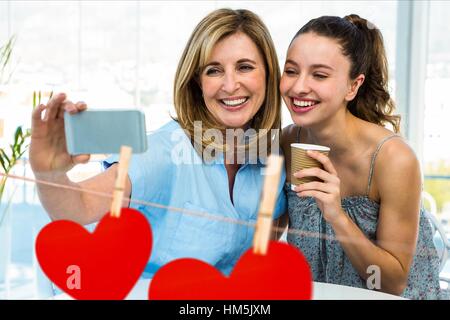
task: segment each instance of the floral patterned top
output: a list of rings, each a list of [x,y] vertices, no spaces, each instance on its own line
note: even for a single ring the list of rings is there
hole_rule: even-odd
[[[367,289],[366,281],[361,277],[353,266],[336,237],[333,228],[325,220],[313,197],[298,197],[289,184],[285,184],[285,189],[288,197],[289,231],[287,241],[301,250],[309,263],[314,281],[358,287]],[[420,215],[418,241],[414,258],[410,270],[407,286],[401,296],[411,299],[442,299],[439,281],[439,257],[433,241],[432,228],[422,209]],[[379,204],[369,198],[368,194],[363,196],[352,196],[342,199],[342,207],[347,214],[370,240],[375,241],[378,222]],[[383,143],[395,135],[386,138],[380,142],[372,158],[367,191],[369,190],[372,177],[375,158]]]

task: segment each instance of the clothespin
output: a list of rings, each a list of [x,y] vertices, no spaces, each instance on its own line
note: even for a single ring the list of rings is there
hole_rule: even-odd
[[[283,157],[279,155],[273,155],[273,154],[268,157],[268,163],[266,169],[266,176],[265,176],[261,199],[253,242],[253,252],[256,254],[266,255],[273,221],[273,213],[277,196],[283,162]]]
[[[119,218],[120,216],[122,206],[123,198],[128,170],[130,158],[131,158],[132,148],[128,146],[121,146],[119,161],[113,196],[110,212],[111,216]]]
[[[4,120],[2,119],[0,119],[0,138],[3,138],[4,130]]]

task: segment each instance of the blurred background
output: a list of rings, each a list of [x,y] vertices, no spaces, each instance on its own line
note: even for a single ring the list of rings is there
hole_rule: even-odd
[[[175,71],[183,49],[195,25],[210,11],[223,7],[251,9],[260,16],[269,28],[276,46],[280,63],[283,67],[288,44],[298,29],[310,19],[323,15],[344,15],[355,13],[371,21],[380,29],[384,37],[389,63],[391,93],[397,102],[397,111],[402,117],[402,132],[421,160],[424,176],[424,204],[435,219],[430,220],[436,228],[436,242],[442,255],[442,286],[447,289],[450,276],[450,263],[446,264],[450,231],[450,95],[450,2],[444,1],[193,1],[4,1],[0,2],[0,145],[8,161],[13,159],[11,144],[15,147],[23,137],[21,156],[8,170],[6,162],[0,170],[32,178],[27,162],[26,144],[32,106],[40,99],[46,103],[51,92],[65,91],[72,101],[85,100],[91,108],[140,108],[145,111],[148,131],[152,131],[167,122],[174,113],[172,103],[172,88]],[[9,179],[2,196],[0,217],[0,298],[28,298],[45,297],[46,284],[40,283],[40,270],[33,253],[34,237],[49,220],[39,203],[33,184]],[[71,173],[73,179],[83,179],[100,171],[99,159],[94,159],[89,165],[74,168]],[[292,123],[287,109],[283,107],[283,126]],[[22,129],[21,133],[16,132],[19,125]]]

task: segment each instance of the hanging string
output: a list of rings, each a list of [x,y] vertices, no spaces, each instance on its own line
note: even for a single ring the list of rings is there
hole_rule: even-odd
[[[124,199],[132,203],[157,208],[189,215],[201,217],[206,219],[213,220],[255,228],[256,223],[223,216],[202,211],[188,209],[168,206],[162,204],[124,197]],[[112,200],[113,195],[110,193],[103,192],[51,182],[43,180],[30,178],[11,174],[7,174],[0,172],[0,176],[12,179],[24,181],[48,186],[58,188],[95,195],[101,197],[107,198]],[[317,238],[330,241],[338,241],[342,243],[358,243],[361,241],[352,237],[334,236],[317,232],[306,231],[298,229],[288,228],[287,233],[298,236],[303,237]],[[275,226],[271,229],[277,232],[285,232],[285,228],[275,227]],[[409,247],[397,241],[398,246],[405,246],[405,252],[409,252]],[[435,253],[435,251],[427,248],[425,250],[426,254]],[[388,242],[392,244],[393,240]],[[378,246],[380,243],[378,240]]]

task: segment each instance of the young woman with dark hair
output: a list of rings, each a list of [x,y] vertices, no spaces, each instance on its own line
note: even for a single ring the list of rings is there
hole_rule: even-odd
[[[429,223],[423,214],[421,203],[422,179],[419,163],[413,151],[398,133],[400,118],[392,114],[395,106],[388,91],[388,66],[381,33],[373,24],[355,14],[344,17],[323,16],[310,21],[297,32],[289,47],[280,85],[281,93],[295,124],[283,129],[282,144],[286,157],[287,179],[291,179],[290,164],[290,144],[295,142],[323,145],[332,148],[328,156],[315,152],[308,152],[309,156],[319,161],[324,168],[305,169],[293,173],[295,177],[315,176],[322,180],[293,186],[288,182],[285,188],[288,195],[289,227],[302,232],[289,233],[288,242],[300,248],[309,261],[315,281],[367,288],[367,283],[377,286],[377,281],[373,282],[373,276],[379,276],[379,290],[414,299],[439,299],[438,260]]]

